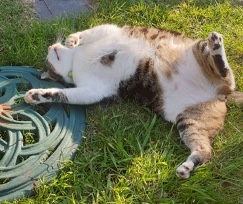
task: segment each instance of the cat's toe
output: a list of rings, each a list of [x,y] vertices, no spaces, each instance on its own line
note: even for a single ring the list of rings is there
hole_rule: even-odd
[[[190,172],[193,171],[193,165],[194,167],[193,163],[189,162],[185,162],[177,168],[176,173],[176,174],[179,178],[186,179],[190,177]]]
[[[213,32],[209,34],[208,39],[208,43],[209,49],[210,47],[213,51],[216,50],[217,50],[222,47],[223,42],[223,38],[221,34],[216,32]]]
[[[65,41],[65,46],[69,48],[73,48],[79,45],[79,35],[75,34],[70,34],[72,35],[69,35],[67,39]]]

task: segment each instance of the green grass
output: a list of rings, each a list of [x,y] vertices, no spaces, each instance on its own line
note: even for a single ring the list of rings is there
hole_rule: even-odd
[[[123,203],[224,203],[243,203],[243,174],[242,170],[243,162],[243,107],[231,105],[224,130],[215,137],[212,161],[201,167],[187,180],[180,180],[175,175],[176,167],[188,157],[189,151],[179,138],[175,127],[157,117],[147,109],[138,105],[134,102],[125,101],[108,107],[97,105],[88,107],[87,129],[85,133],[83,142],[74,161],[67,162],[61,169],[61,174],[50,183],[45,184],[45,177],[41,181],[41,186],[37,188],[35,196],[17,201],[13,203],[88,203],[101,204],[112,203],[116,204]],[[235,73],[238,89],[243,91],[243,42],[243,8],[237,1],[209,0],[196,1],[188,0],[183,1],[175,0],[144,0],[134,1],[116,0],[112,1],[106,0],[98,1],[92,12],[71,18],[42,22],[38,21],[28,9],[16,0],[1,0],[0,5],[1,14],[0,23],[0,65],[24,65],[33,66],[41,70],[45,69],[44,63],[47,52],[47,47],[54,42],[58,36],[62,35],[66,36],[70,33],[104,23],[108,23],[153,26],[175,30],[194,38],[206,38],[211,31],[217,31],[223,34],[225,39],[225,46],[230,64]]]

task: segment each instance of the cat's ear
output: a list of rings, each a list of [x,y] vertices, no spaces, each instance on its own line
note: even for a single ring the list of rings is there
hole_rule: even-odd
[[[43,72],[41,76],[41,79],[51,79],[51,77],[48,72]]]

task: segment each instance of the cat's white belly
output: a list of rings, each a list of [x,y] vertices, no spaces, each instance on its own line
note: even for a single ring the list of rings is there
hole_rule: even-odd
[[[191,105],[208,100],[213,97],[214,97],[216,93],[214,87],[209,87],[211,86],[205,87],[200,87],[194,86],[196,85],[192,83],[191,85],[195,87],[185,86],[180,85],[182,84],[178,84],[174,83],[176,84],[171,84],[171,88],[170,86],[171,91],[167,90],[164,94],[164,107],[165,119],[172,122],[175,122],[176,120],[177,115],[182,112],[185,108]],[[206,90],[204,89],[209,88]]]
[[[179,73],[175,74],[171,80],[167,80],[162,82],[164,89],[164,107],[165,119],[175,123],[177,115],[183,111],[186,107],[208,100],[216,95],[216,87],[211,84],[204,76],[198,64],[195,59],[191,50],[188,50],[185,54],[178,66]]]

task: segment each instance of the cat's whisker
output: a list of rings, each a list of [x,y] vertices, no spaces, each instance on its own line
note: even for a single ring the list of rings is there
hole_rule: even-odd
[[[64,38],[64,32],[63,31],[57,35],[57,38],[56,43],[62,43],[62,42]]]

